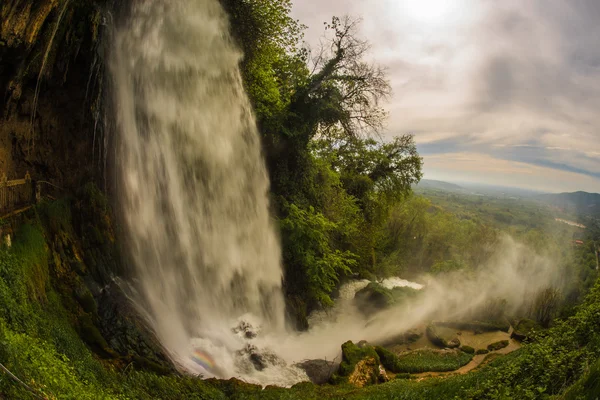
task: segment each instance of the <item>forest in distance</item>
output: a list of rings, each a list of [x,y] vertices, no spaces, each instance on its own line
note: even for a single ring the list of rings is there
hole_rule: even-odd
[[[326,21],[318,47],[306,45],[307,27],[293,16],[293,0],[184,0],[176,7],[163,0],[124,2],[92,0],[7,0],[1,5],[0,84],[6,94],[0,109],[0,166],[6,171],[0,187],[2,217],[0,221],[0,399],[596,399],[600,393],[600,194],[529,189],[428,179],[418,134],[389,135],[386,102],[394,95],[388,69],[369,59],[371,44],[362,35],[360,17],[337,15]],[[16,176],[23,176],[34,201],[4,208]]]

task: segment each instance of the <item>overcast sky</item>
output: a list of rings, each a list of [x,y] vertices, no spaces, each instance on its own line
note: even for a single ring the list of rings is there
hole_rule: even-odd
[[[385,133],[387,137],[413,132],[424,161],[425,178],[455,181],[474,181],[552,191],[600,191],[600,0],[295,0],[294,16],[307,26],[306,41],[314,46],[323,32],[323,22],[345,14],[363,17],[362,36],[372,43],[371,59],[387,68],[394,95],[387,106],[390,116]]]

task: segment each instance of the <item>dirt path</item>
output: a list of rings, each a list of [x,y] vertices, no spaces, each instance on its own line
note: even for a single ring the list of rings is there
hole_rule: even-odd
[[[446,377],[454,375],[459,375],[468,373],[481,366],[486,364],[499,356],[508,354],[520,348],[522,346],[516,341],[510,338],[508,347],[499,350],[490,352],[486,354],[475,355],[470,362],[457,370],[445,372],[425,372],[410,375],[416,377],[417,381],[422,381],[420,380],[436,377]]]

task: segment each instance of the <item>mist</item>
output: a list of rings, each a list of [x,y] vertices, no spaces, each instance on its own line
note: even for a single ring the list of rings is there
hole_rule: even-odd
[[[341,291],[341,298],[329,312],[319,312],[318,318],[309,319],[314,323],[306,333],[291,333],[281,339],[267,336],[257,338],[256,345],[270,349],[290,363],[306,359],[339,360],[340,345],[349,339],[355,342],[363,340],[376,344],[430,321],[456,321],[476,314],[500,299],[506,300],[505,314],[510,315],[528,309],[536,293],[549,287],[561,288],[566,285],[565,272],[550,254],[538,254],[533,249],[505,234],[500,239],[493,254],[487,262],[478,269],[467,273],[463,270],[439,276],[424,275],[416,281],[424,283],[422,293],[414,299],[367,317],[360,312],[353,301],[353,292],[367,285],[368,281],[350,281]]]

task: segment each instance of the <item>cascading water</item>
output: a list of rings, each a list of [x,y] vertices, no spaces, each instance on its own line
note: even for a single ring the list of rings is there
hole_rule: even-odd
[[[229,35],[227,19],[217,0],[147,0],[135,2],[127,26],[115,33],[114,54],[111,67],[114,80],[118,127],[122,144],[119,155],[125,223],[129,239],[128,244],[136,270],[138,298],[162,343],[174,360],[184,367],[209,375],[225,377],[242,374],[231,359],[222,360],[244,345],[231,330],[242,318],[255,318],[264,331],[282,331],[284,327],[284,305],[281,290],[282,275],[279,244],[270,220],[268,201],[268,179],[262,158],[258,133],[242,83],[238,67],[242,54],[235,48]],[[192,363],[190,357],[200,345],[203,361],[200,366]],[[219,363],[213,363],[211,358],[219,358]]]

